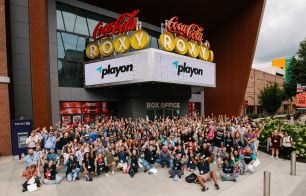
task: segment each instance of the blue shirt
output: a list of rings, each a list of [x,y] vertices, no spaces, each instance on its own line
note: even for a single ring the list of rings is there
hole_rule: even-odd
[[[43,135],[44,139],[44,148],[47,149],[55,149],[56,142],[56,138],[55,136]]]
[[[23,160],[24,160],[24,163],[26,167],[30,166],[34,164],[35,165],[37,165],[39,160],[39,157],[37,153],[32,154],[34,155],[29,155],[29,154],[25,156]]]
[[[90,136],[91,141],[96,141],[97,139],[97,134],[95,133],[90,133],[89,138]]]

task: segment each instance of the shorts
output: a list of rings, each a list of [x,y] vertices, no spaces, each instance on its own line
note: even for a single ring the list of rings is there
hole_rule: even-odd
[[[210,181],[211,180],[210,171],[209,173],[205,173],[205,174],[201,176],[203,177],[205,181]]]

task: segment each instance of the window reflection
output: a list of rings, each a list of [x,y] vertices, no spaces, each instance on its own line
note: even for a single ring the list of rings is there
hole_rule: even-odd
[[[89,41],[93,41],[92,36],[93,31],[98,21],[102,21],[107,23],[116,20],[113,18],[109,17],[98,14],[62,3],[58,2],[56,4],[57,8],[56,12],[57,20],[57,50],[58,62],[59,86],[70,87],[83,87],[83,63],[86,44]],[[151,39],[149,47],[158,48],[158,39],[159,33],[155,31],[148,29],[144,29],[151,35]]]

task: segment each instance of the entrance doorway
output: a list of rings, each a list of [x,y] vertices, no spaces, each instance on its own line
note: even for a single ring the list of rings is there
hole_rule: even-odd
[[[146,110],[146,117],[150,120],[158,119],[163,118],[172,118],[180,115],[180,109],[149,109],[151,110]]]

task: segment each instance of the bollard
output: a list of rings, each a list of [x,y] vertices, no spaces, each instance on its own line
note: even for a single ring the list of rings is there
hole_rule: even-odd
[[[295,176],[296,176],[296,153],[294,150],[291,154],[291,162],[290,175]]]
[[[271,172],[267,171],[264,171],[264,185],[263,196],[270,196],[270,186],[271,176]]]

